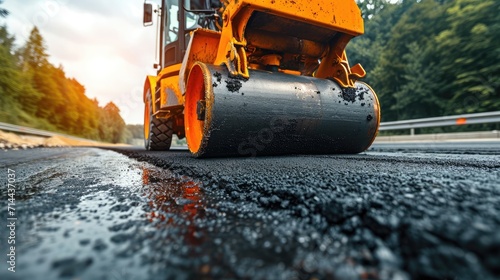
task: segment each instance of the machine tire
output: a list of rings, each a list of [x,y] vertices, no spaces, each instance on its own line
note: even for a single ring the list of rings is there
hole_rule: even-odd
[[[169,150],[171,145],[173,132],[173,121],[170,119],[158,119],[154,118],[153,113],[151,93],[149,89],[146,96],[145,108],[144,112],[144,141],[146,150],[165,151]]]

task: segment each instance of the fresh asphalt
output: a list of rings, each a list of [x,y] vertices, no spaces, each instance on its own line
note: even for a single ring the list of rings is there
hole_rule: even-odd
[[[7,169],[15,171],[15,273],[8,270],[10,246],[7,242],[11,231],[2,229],[0,239],[1,256],[0,279],[420,279],[498,279],[500,274],[500,145],[497,141],[476,143],[376,144],[368,152],[357,155],[297,155],[273,157],[210,159],[193,159],[187,151],[148,152],[138,148],[123,148],[112,150],[92,148],[47,148],[0,151],[0,166],[3,171],[0,221],[8,226]]]

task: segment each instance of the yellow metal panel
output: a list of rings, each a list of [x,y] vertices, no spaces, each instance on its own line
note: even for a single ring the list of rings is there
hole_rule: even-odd
[[[161,107],[168,105],[167,102],[168,98],[167,94],[173,93],[178,98],[179,104],[183,104],[183,99],[182,94],[179,89],[179,73],[181,68],[181,64],[175,64],[165,68],[159,73],[158,78],[161,81],[160,84],[161,89],[160,92],[161,93],[160,100]]]
[[[246,48],[245,29],[253,12],[258,11],[309,24],[344,34],[343,38],[351,38],[363,34],[364,28],[360,10],[354,0],[317,1],[313,3],[309,0],[234,0],[227,3],[222,16],[223,24],[215,65],[226,64],[231,75],[249,78]],[[343,58],[343,52],[348,41],[341,40],[332,47],[328,60],[338,61],[337,65]],[[354,80],[348,81],[351,75],[346,58],[344,65],[334,70],[344,70],[345,74],[337,79],[343,81],[344,85],[353,86]],[[303,52],[317,52],[317,45],[309,44]],[[332,76],[332,72],[328,73],[323,68],[321,76]],[[301,34],[296,34],[299,39]]]
[[[153,110],[153,114],[160,108],[156,108],[156,104],[155,100],[158,98],[156,95],[157,82],[162,80],[169,76],[176,81],[178,80],[178,75],[181,64],[176,64],[178,65],[173,65],[165,68],[156,76],[152,76],[148,75],[145,81],[144,88],[143,97],[143,101],[146,102],[146,94],[149,88],[151,91]],[[162,100],[166,97],[161,96]],[[183,100],[181,97],[179,101]]]
[[[189,73],[194,63],[199,62],[210,64],[214,64],[216,59],[218,49],[221,35],[221,33],[210,30],[204,29],[198,29],[190,33],[191,39],[188,46],[183,60],[182,65],[180,72],[179,83],[180,91],[185,93],[186,84]]]
[[[161,78],[162,76],[166,76],[179,75],[175,73],[177,73],[180,71],[181,65],[182,64],[177,64],[169,66],[168,66],[161,70],[162,71],[158,74],[158,78]]]
[[[287,0],[242,0],[235,1],[229,5],[226,10],[229,14],[232,21],[240,10],[244,8],[254,10],[258,10],[296,20],[301,21],[320,26],[325,28],[332,29],[355,36],[360,35],[364,33],[364,28],[363,21],[360,10],[354,0],[345,0],[329,1],[321,0],[317,1],[303,0],[297,0],[293,1]]]
[[[143,101],[146,102],[146,94],[149,88],[150,88],[153,95],[153,91],[154,91],[157,79],[157,77],[156,76],[152,76],[148,75],[146,78],[144,85],[143,97]]]
[[[180,92],[179,85],[179,77],[177,74],[176,76],[172,76],[164,78],[161,81],[161,96],[160,107],[170,106],[175,105],[184,104],[184,101],[182,93]],[[174,94],[177,99],[179,103],[177,104],[169,104],[168,99],[168,94]]]

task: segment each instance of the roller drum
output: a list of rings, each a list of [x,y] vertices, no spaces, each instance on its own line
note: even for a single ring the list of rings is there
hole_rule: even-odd
[[[196,157],[237,156],[253,156],[287,154],[321,154],[358,153],[367,149],[373,141],[378,129],[380,116],[378,100],[373,90],[366,84],[357,81],[355,89],[343,89],[334,81],[304,76],[298,76],[281,73],[256,70],[250,70],[248,80],[230,77],[226,67],[196,63],[193,67],[188,79],[185,107],[185,122],[189,148]]]

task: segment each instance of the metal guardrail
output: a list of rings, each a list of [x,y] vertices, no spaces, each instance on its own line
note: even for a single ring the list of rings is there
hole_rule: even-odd
[[[64,134],[60,133],[46,131],[38,129],[30,128],[11,124],[5,123],[0,122],[0,130],[13,132],[21,134],[37,136],[46,137],[60,136],[68,138],[75,140],[84,141],[95,143],[100,143],[96,141],[69,135]]]
[[[39,136],[46,137],[51,137],[57,135],[56,133],[31,128],[14,125],[6,123],[1,123],[0,121],[0,130],[14,132],[23,134]]]
[[[381,123],[379,130],[384,131],[392,130],[409,129],[414,133],[414,128],[426,128],[431,127],[452,126],[459,125],[476,124],[491,123],[500,122],[500,111],[496,111],[492,112],[489,112],[448,116],[428,118],[416,119],[399,121],[385,122]]]
[[[415,128],[420,128],[435,127],[448,126],[472,124],[479,124],[500,122],[500,111],[496,111],[490,112],[449,116],[417,119],[399,121],[385,122],[381,123],[379,130],[382,131],[410,129],[413,136]],[[23,134],[33,135],[45,137],[61,136],[77,140],[89,141],[96,142],[96,141],[86,139],[68,135],[20,126],[0,122],[0,130],[15,132]]]

